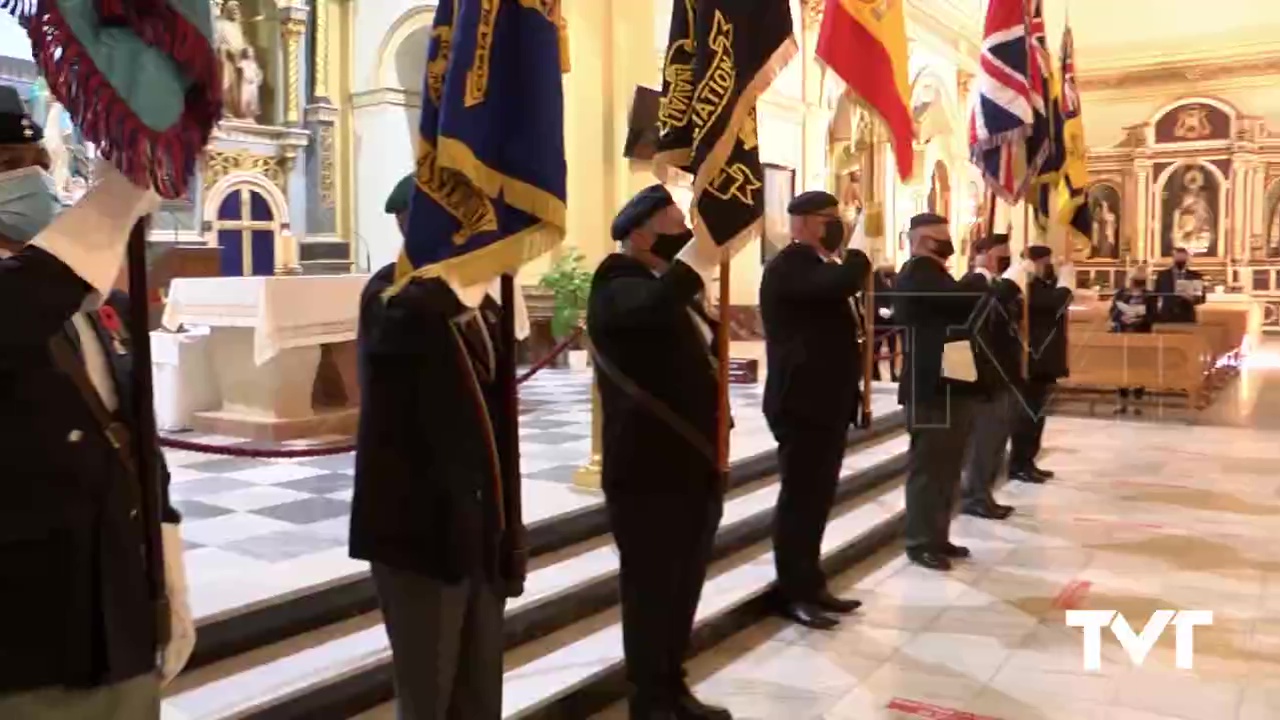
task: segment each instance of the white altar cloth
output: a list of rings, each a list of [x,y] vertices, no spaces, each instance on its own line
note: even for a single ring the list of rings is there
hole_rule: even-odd
[[[319,275],[314,276],[184,278],[176,278],[171,283],[162,322],[166,328],[175,329],[180,325],[202,325],[214,328],[253,328],[253,361],[261,367],[284,350],[350,341],[356,338],[360,294],[369,275]]]

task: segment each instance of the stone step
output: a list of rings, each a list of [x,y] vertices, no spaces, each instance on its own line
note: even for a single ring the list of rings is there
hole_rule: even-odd
[[[254,603],[197,619],[197,645],[187,669],[193,670],[377,610],[377,600],[367,568],[321,583],[307,586]],[[582,542],[607,535],[608,523],[603,504],[599,502],[569,512],[565,512],[529,525],[527,536],[531,558],[555,552]],[[776,453],[772,448],[733,462],[730,474],[730,488],[739,488],[771,475],[777,471]],[[877,417],[869,429],[850,431],[849,444],[852,449],[900,430],[904,424],[902,409],[896,408]],[[887,401],[877,405],[892,406]]]
[[[275,646],[182,676],[165,701],[166,720],[211,720],[225,718],[344,718],[391,698],[390,651],[376,611]],[[576,624],[588,622],[616,605],[617,555],[608,538],[595,538],[536,560],[523,596],[508,603],[505,632],[509,656],[519,655],[564,633],[572,635]],[[768,539],[778,488],[775,475],[742,487],[727,503],[716,543],[717,556],[725,559]],[[899,474],[904,467],[907,438],[899,432],[858,446],[844,461],[840,497],[850,498],[871,492]]]

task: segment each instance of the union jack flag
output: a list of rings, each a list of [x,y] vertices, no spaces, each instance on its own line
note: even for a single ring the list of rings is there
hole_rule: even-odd
[[[990,0],[986,15],[977,97],[970,116],[970,160],[981,172],[989,188],[1006,203],[1014,204],[1024,197],[1032,181],[1038,174],[1048,150],[1047,144],[1032,140],[1038,117],[1046,118],[1043,125],[1048,127],[1045,111],[1046,85],[1038,83],[1038,78],[1043,77],[1044,60],[1033,50],[1030,36],[1032,29],[1031,3],[1039,4],[1039,0]]]

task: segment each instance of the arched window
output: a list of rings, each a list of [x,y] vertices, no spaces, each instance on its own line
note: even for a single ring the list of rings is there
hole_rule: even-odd
[[[219,203],[215,228],[217,243],[220,248],[220,271],[223,276],[269,276],[275,273],[275,245],[278,223],[268,199],[256,189],[242,185],[230,188]]]

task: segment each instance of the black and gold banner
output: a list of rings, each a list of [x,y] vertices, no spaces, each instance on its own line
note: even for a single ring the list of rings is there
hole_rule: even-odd
[[[756,124],[756,102],[796,51],[789,0],[674,0],[659,119],[658,163],[693,173],[693,227],[698,241],[709,242],[731,254],[757,230],[763,214],[763,183]]]

